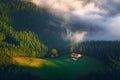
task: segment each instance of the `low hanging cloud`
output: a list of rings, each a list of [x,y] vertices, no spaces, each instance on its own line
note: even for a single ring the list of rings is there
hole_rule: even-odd
[[[47,10],[52,14],[62,19],[63,20],[61,23],[61,28],[63,28],[63,26],[66,30],[66,33],[62,33],[65,35],[63,36],[65,40],[68,40],[74,43],[77,43],[81,41],[90,40],[120,40],[120,9],[119,11],[120,5],[120,1],[118,0],[27,0],[37,5],[38,7],[43,8]]]
[[[72,44],[75,44],[80,42],[84,40],[84,36],[88,33],[86,32],[79,32],[75,31],[77,32],[73,32],[68,29],[65,31],[67,32],[65,36],[64,34],[63,37],[65,40],[68,40],[72,42]]]

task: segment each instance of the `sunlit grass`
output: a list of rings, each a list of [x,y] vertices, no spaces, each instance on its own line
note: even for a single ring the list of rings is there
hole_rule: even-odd
[[[14,57],[13,59],[16,65],[17,64],[23,66],[35,67],[38,68],[43,66],[44,65],[55,66],[53,67],[57,66],[49,61],[42,59],[34,58],[20,57]]]

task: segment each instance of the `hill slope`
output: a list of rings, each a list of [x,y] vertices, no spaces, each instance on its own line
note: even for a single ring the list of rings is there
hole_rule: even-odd
[[[105,65],[102,64],[102,63],[95,59],[88,57],[83,56],[83,57],[78,59],[77,61],[73,61],[69,56],[63,56],[65,57],[61,57],[56,59],[43,59],[29,58],[25,58],[15,57],[14,60],[15,60],[17,65],[26,67],[28,68],[23,69],[27,71],[28,71],[34,75],[34,74],[40,76],[43,76],[41,77],[42,79],[43,80],[67,80],[65,79],[74,80],[78,80],[76,79],[82,77],[80,76],[85,76],[89,74],[90,73],[95,72],[99,70],[103,70],[105,69]]]
[[[3,64],[8,64],[10,59],[8,59],[16,56],[21,57],[44,57],[48,50],[47,46],[43,44],[43,42],[39,40],[38,36],[33,32],[29,30],[25,31],[23,31],[19,30],[19,31],[14,29],[12,23],[14,18],[12,18],[12,12],[16,12],[17,11],[33,9],[35,6],[29,3],[23,2],[20,0],[0,0],[0,55],[1,55],[0,57],[2,61],[0,61],[0,65]]]

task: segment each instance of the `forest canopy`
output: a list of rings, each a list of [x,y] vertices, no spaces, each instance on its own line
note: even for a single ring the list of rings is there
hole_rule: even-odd
[[[12,20],[10,15],[8,14],[12,11],[23,10],[27,9],[31,9],[35,7],[34,5],[26,3],[27,2],[22,2],[19,0],[1,0],[0,3],[0,65],[5,64],[11,63],[12,56],[13,57],[44,57],[48,50],[47,46],[42,43],[44,42],[41,42],[38,38],[38,37],[34,32],[28,31],[17,31],[11,26]]]

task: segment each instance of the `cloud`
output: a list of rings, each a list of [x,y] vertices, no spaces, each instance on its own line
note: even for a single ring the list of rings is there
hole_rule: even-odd
[[[63,37],[64,39],[69,41],[73,43],[71,44],[75,44],[79,42],[84,40],[85,36],[87,33],[88,32],[79,32],[75,31],[77,32],[72,32],[72,31],[68,29],[66,30],[67,34],[65,35],[63,35]]]
[[[38,7],[43,8],[47,10],[52,14],[62,19],[63,19],[61,23],[61,28],[65,27],[64,28],[66,29],[66,33],[64,33],[65,40],[68,40],[74,43],[76,43],[85,40],[120,40],[120,9],[119,11],[120,5],[120,1],[118,0],[28,0],[31,2],[37,5]]]

